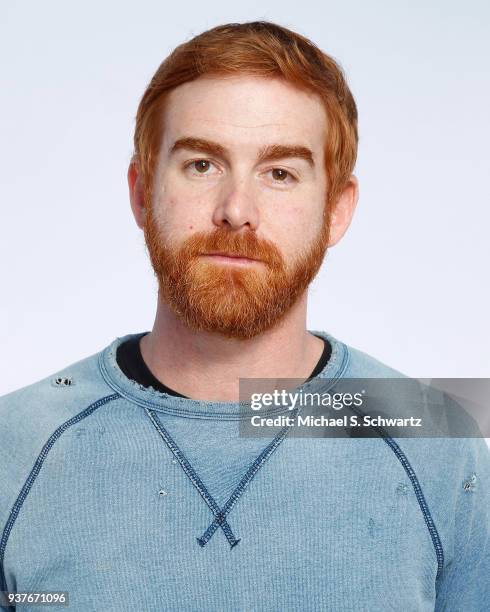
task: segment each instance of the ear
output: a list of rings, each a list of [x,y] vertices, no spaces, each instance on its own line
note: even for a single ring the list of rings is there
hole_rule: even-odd
[[[145,223],[146,208],[145,210],[144,193],[140,171],[137,159],[133,157],[129,165],[127,176],[128,180],[129,192],[131,208],[137,224],[142,230]]]
[[[352,174],[348,181],[336,203],[332,207],[330,223],[330,235],[328,247],[336,245],[346,232],[351,222],[357,203],[359,196],[359,188],[357,178]]]

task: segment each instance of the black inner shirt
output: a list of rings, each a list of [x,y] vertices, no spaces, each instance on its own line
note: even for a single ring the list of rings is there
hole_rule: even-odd
[[[116,357],[117,362],[120,368],[127,377],[135,381],[145,387],[152,386],[155,390],[175,396],[190,399],[168,387],[156,378],[150,370],[143,359],[140,347],[140,341],[143,336],[139,335],[119,345],[117,350]],[[314,369],[307,380],[315,377],[323,370],[331,356],[331,346],[329,342],[321,338],[324,343],[324,348],[321,356]]]

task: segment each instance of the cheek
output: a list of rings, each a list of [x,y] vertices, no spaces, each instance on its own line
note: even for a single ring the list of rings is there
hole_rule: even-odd
[[[158,224],[164,234],[179,239],[184,239],[197,231],[209,229],[209,222],[206,223],[205,213],[206,209],[204,204],[180,197],[170,196],[168,193],[156,203],[156,213],[158,220]]]
[[[313,208],[311,200],[304,203],[300,202],[283,208],[281,214],[269,216],[263,226],[267,225],[267,230],[264,229],[264,233],[280,250],[286,260],[292,260],[308,245],[312,243],[318,235],[323,222],[323,206],[320,202]]]
[[[314,209],[309,205],[301,204],[295,205],[286,210],[281,217],[281,224],[290,239],[295,242],[304,242],[315,236],[322,221],[322,217],[323,211],[316,208]]]

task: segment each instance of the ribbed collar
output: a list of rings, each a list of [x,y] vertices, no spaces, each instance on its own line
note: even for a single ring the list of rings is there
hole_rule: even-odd
[[[99,367],[104,380],[117,392],[128,400],[142,406],[168,413],[176,416],[223,420],[237,420],[250,417],[250,412],[243,409],[246,404],[235,402],[219,402],[182,398],[158,391],[151,387],[145,387],[125,375],[117,363],[116,354],[118,346],[128,340],[136,337],[140,338],[148,332],[133,333],[117,338],[99,353]],[[329,379],[328,383],[322,387],[322,391],[327,391],[337,379],[342,377],[348,362],[348,347],[343,343],[324,331],[308,331],[329,341],[332,348],[331,356],[324,369],[315,377],[289,392],[312,389],[318,379]],[[272,407],[261,411],[261,416],[268,416],[285,412],[285,407]]]

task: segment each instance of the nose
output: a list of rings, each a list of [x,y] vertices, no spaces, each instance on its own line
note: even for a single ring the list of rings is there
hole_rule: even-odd
[[[253,190],[249,183],[243,178],[239,180],[230,178],[229,183],[223,186],[223,190],[218,197],[218,202],[214,210],[213,218],[213,222],[216,226],[236,230],[246,227],[247,229],[256,230],[259,223],[259,212],[252,192]]]

